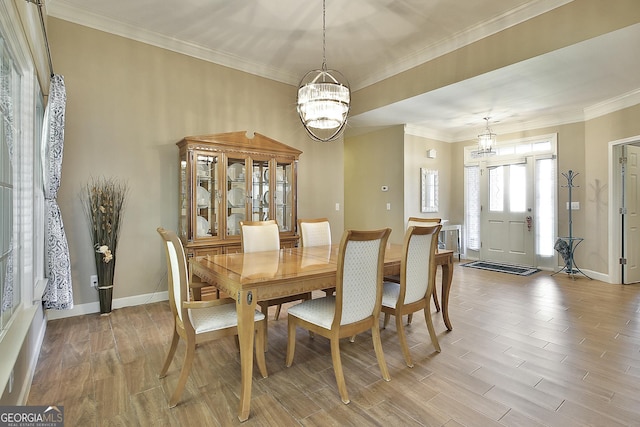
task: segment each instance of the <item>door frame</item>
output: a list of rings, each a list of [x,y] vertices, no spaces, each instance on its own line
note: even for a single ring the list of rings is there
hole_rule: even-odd
[[[535,175],[535,163],[537,159],[550,158],[555,159],[556,173],[558,169],[557,154],[557,143],[558,133],[551,133],[521,138],[517,138],[503,141],[496,146],[497,156],[485,157],[477,154],[477,147],[470,145],[464,147],[463,168],[470,166],[476,166],[482,169],[490,165],[521,159],[531,156]],[[555,270],[558,266],[558,254],[554,251],[550,256],[538,256],[538,241],[534,238],[534,265],[544,270]],[[469,235],[466,218],[467,214],[467,196],[466,173],[465,171],[464,196],[464,210],[465,220],[463,228],[463,253],[467,255],[467,259],[480,259],[481,249],[469,249],[466,244]],[[554,221],[553,240],[558,236],[557,224],[558,220],[558,184],[557,179],[554,188],[554,204],[553,211],[555,217]],[[550,148],[539,151],[533,148],[536,143],[549,141]],[[524,147],[533,143],[532,150],[517,153],[511,150],[519,146]],[[534,221],[536,221],[538,213],[534,202]],[[536,184],[534,179],[534,190]]]
[[[622,255],[622,222],[619,210],[622,197],[622,187],[620,178],[621,168],[618,159],[614,154],[617,147],[623,145],[640,144],[640,135],[630,137],[609,142],[608,155],[609,159],[609,179],[610,187],[608,203],[609,209],[608,233],[610,237],[608,247],[609,258],[608,262],[609,277],[610,283],[622,283],[622,273],[619,262]]]

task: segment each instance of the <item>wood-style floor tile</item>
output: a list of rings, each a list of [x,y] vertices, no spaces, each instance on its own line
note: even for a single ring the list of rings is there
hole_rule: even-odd
[[[168,351],[173,325],[168,301],[114,310],[110,316],[88,315],[49,321],[27,405],[64,405],[66,425],[75,426],[348,426],[507,426],[512,427],[563,426],[638,426],[640,415],[640,286],[622,286],[542,272],[526,277],[465,268],[456,263],[449,308],[453,331],[446,331],[441,313],[431,313],[442,352],[435,352],[421,313],[405,329],[415,367],[406,367],[393,321],[380,334],[392,381],[382,380],[369,332],[358,335],[354,344],[345,339],[341,343],[343,366],[351,404],[342,404],[335,381],[328,340],[298,330],[294,363],[289,369],[284,366],[287,341],[286,304],[278,321],[272,320],[275,307],[270,308],[269,347],[266,356],[269,378],[262,378],[255,367],[250,419],[241,424],[237,418],[240,371],[238,345],[232,337],[197,347],[193,368],[178,406],[169,410],[168,400],[176,384],[185,352],[181,343],[166,378],[157,377]]]

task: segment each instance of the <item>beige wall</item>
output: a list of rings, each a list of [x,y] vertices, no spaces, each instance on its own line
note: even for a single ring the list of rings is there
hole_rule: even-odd
[[[405,199],[403,219],[406,221],[409,217],[437,217],[449,221],[448,224],[461,224],[462,216],[450,208],[453,194],[451,190],[453,183],[457,180],[453,177],[452,150],[454,145],[426,138],[408,134],[405,135],[404,174],[405,188],[404,195]],[[439,187],[438,191],[439,197],[439,208],[437,213],[421,213],[421,181],[420,172],[421,168],[438,171]],[[427,158],[427,149],[435,149],[437,158]]]
[[[400,125],[346,139],[344,146],[345,228],[352,229],[376,229],[389,227],[393,230],[389,241],[396,243],[402,243],[403,233],[396,231],[404,228],[404,163],[404,126]],[[382,186],[388,186],[388,192],[381,191]],[[386,203],[391,203],[391,210],[386,209]]]
[[[342,211],[335,211],[335,203],[343,203],[342,143],[316,144],[306,136],[295,111],[295,87],[279,83],[50,17],[48,31],[56,72],[65,76],[67,99],[64,159],[59,199],[70,248],[75,304],[97,302],[97,293],[89,287],[89,277],[95,270],[86,221],[78,197],[81,188],[91,176],[114,176],[128,181],[131,189],[125,212],[120,243],[118,249],[114,299],[166,290],[166,270],[157,227],[177,229],[177,142],[184,136],[244,130],[259,132],[303,151],[299,164],[299,217],[328,216],[334,229],[341,231],[343,227]]]
[[[594,271],[608,273],[609,217],[609,192],[612,186],[609,182],[609,169],[613,166],[608,163],[610,142],[640,135],[640,104],[601,117],[590,120],[585,123],[585,175],[582,181],[585,188],[584,228],[586,237],[581,250],[581,265],[593,266]]]

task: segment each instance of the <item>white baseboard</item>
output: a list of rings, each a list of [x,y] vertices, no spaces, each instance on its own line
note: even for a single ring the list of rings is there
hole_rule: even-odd
[[[574,278],[581,278],[592,279],[600,281],[607,283],[613,283],[610,275],[608,274],[598,272],[581,268],[580,270],[583,274],[578,273],[574,274]],[[562,271],[565,265],[559,265],[556,270],[554,274],[563,275],[567,275],[566,271]]]
[[[112,308],[115,309],[131,306],[141,305],[168,300],[168,294],[167,290],[162,292],[156,292],[149,294],[138,295],[134,296],[115,299],[112,302]],[[100,309],[99,302],[92,302],[90,303],[75,305],[71,310],[46,310],[47,320],[52,320],[88,314],[99,313]]]

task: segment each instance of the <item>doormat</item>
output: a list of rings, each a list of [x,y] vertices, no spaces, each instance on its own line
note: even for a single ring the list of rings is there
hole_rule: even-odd
[[[462,264],[462,266],[475,268],[498,272],[513,274],[523,276],[529,276],[541,270],[533,267],[527,267],[483,261],[474,261],[468,263]]]

